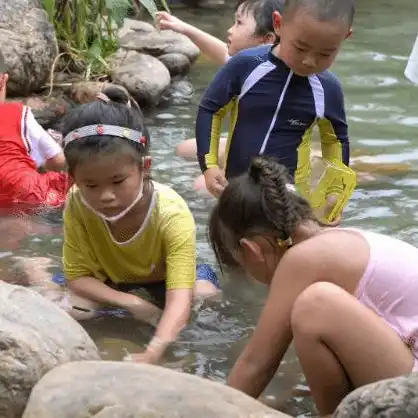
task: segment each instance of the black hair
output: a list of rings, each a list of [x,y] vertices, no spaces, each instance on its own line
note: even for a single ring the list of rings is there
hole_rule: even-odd
[[[283,15],[288,15],[292,16],[301,9],[304,9],[308,11],[316,18],[320,21],[333,21],[338,20],[351,27],[353,23],[355,12],[355,0],[285,0]]]
[[[270,33],[274,33],[273,20],[272,16],[274,11],[278,11],[281,15],[282,14],[284,7],[285,0],[239,0],[236,5],[235,10],[241,7],[241,11],[244,13],[252,12],[256,23],[256,27],[254,35],[259,36],[264,36]]]
[[[89,125],[112,125],[127,128],[141,132],[146,140],[144,144],[137,143],[128,139],[106,135],[95,135],[78,139],[72,141],[64,148],[64,152],[68,167],[69,174],[73,175],[76,165],[85,161],[98,154],[111,154],[123,152],[130,154],[138,163],[142,164],[143,157],[148,155],[150,142],[149,133],[144,123],[144,118],[141,110],[138,104],[131,98],[126,90],[120,86],[111,86],[104,89],[103,93],[110,101],[106,101],[98,98],[90,103],[81,105],[74,109],[64,118],[62,126],[62,132],[65,138],[68,133]]]
[[[260,235],[276,241],[281,240],[285,241],[290,238],[299,224],[307,220],[315,220],[310,203],[290,188],[291,181],[286,168],[275,159],[271,157],[256,157],[252,162],[249,171],[231,180],[221,195],[211,214],[208,229],[208,237],[220,264],[231,266],[237,265],[233,259],[232,252],[238,248],[240,239]]]

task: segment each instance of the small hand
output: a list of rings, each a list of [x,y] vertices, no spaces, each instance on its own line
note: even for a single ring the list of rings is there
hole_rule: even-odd
[[[161,357],[155,354],[157,353],[153,352],[146,351],[142,353],[131,354],[123,360],[138,363],[151,364],[155,364],[159,359]]]
[[[327,199],[327,203],[325,206],[325,216],[327,217],[330,215],[338,201],[338,197],[335,195],[330,195]],[[329,226],[334,227],[340,225],[342,218],[341,214],[340,216],[339,214],[336,218],[326,224]]]
[[[178,33],[185,34],[186,30],[187,30],[188,24],[184,22],[178,18],[165,11],[160,11],[162,12],[157,12],[156,16],[156,20],[158,28],[162,30],[170,29]]]
[[[213,167],[208,169],[204,172],[205,181],[207,190],[215,197],[219,197],[228,183],[225,177],[224,171],[217,167]]]
[[[334,227],[340,225],[342,218],[341,214],[331,221],[327,221],[329,215],[330,215],[334,208],[336,204],[338,199],[336,195],[331,195],[327,198],[327,202],[324,207],[317,211],[315,213],[319,223],[323,226],[328,227]]]

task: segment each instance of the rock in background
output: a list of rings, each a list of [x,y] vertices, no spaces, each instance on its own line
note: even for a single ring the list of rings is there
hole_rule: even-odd
[[[111,76],[113,82],[125,87],[136,101],[143,107],[153,107],[158,105],[163,95],[170,85],[171,80],[169,71],[162,62],[152,56],[134,51],[129,51],[121,49],[115,54],[113,61],[113,68]]]
[[[58,307],[33,291],[26,288],[5,283],[0,281],[0,417],[15,418],[20,418],[23,412],[31,391],[35,384],[49,371],[55,367],[67,362],[82,360],[99,360],[100,356],[94,343],[79,324]],[[64,397],[66,392],[61,392]]]
[[[111,60],[111,78],[113,82],[123,85],[138,102],[143,107],[155,106],[159,104],[162,98],[169,90],[172,77],[183,76],[189,72],[192,65],[199,55],[200,51],[187,37],[169,30],[159,31],[148,23],[134,20],[126,19],[123,28],[119,31],[120,48]]]
[[[8,94],[15,96],[26,96],[33,92],[39,91],[49,78],[53,62],[58,53],[57,42],[53,26],[49,22],[48,17],[41,4],[41,0],[0,0],[0,46],[6,61],[9,75]]]
[[[46,375],[34,388],[22,418],[47,418],[102,417],[135,418],[219,418],[284,418],[288,416],[274,411],[244,394],[221,384],[187,374],[177,372],[156,366],[118,362],[76,362],[57,367]]]
[[[413,373],[409,375],[385,380],[367,385],[359,388],[349,394],[340,404],[332,418],[416,418],[418,415],[418,373]]]

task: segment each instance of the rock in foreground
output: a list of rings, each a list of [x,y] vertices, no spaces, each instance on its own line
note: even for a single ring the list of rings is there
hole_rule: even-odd
[[[58,365],[71,361],[84,360],[99,360],[100,356],[94,343],[79,324],[58,307],[33,291],[23,287],[13,285],[0,281],[0,417],[15,418],[21,417],[33,386],[39,381],[44,374]]]
[[[341,403],[332,418],[414,418],[418,416],[418,373],[413,373],[409,375],[385,380],[361,387],[350,393]]]
[[[134,418],[219,418],[283,418],[287,416],[272,410],[253,399],[235,390],[218,383],[155,366],[118,362],[79,362],[69,363],[52,370],[37,384],[32,393],[23,418],[46,418],[103,417]]]

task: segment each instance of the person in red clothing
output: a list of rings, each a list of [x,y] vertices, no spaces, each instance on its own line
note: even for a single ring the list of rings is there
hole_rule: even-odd
[[[1,213],[12,211],[34,212],[44,208],[53,208],[62,206],[71,183],[69,176],[63,171],[65,167],[65,159],[61,148],[51,136],[37,123],[31,110],[22,103],[14,102],[5,102],[8,77],[4,57],[0,50],[0,209]],[[47,171],[42,173],[37,170],[43,166]]]

